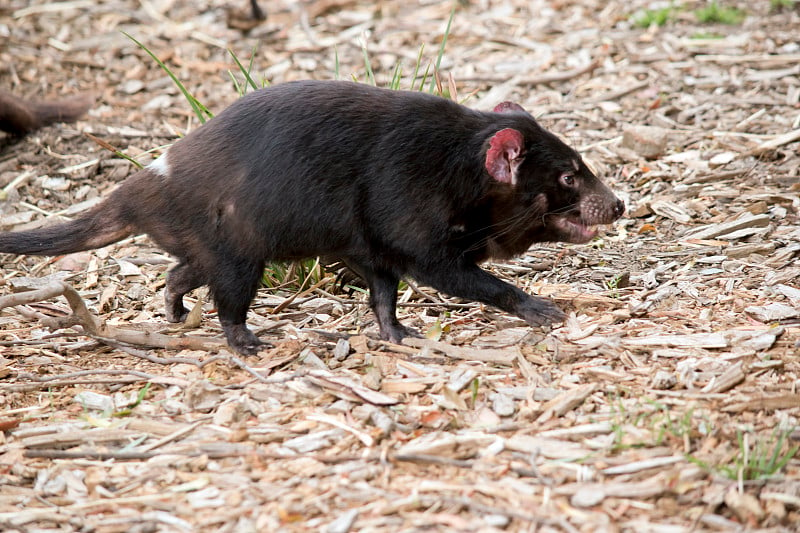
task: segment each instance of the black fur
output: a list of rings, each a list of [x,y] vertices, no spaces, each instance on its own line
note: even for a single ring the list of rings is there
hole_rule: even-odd
[[[168,176],[150,167],[131,177],[104,202],[74,222],[49,228],[0,235],[0,253],[62,254],[104,245],[134,232],[143,232],[180,260],[166,280],[167,319],[181,321],[186,312],[181,302],[183,294],[205,283],[211,287],[228,344],[242,353],[254,353],[261,342],[245,327],[245,318],[266,261],[322,256],[339,259],[366,280],[382,338],[397,342],[410,333],[396,318],[397,283],[402,276],[409,276],[451,295],[481,301],[517,315],[533,325],[563,320],[563,313],[549,300],[532,297],[476,266],[481,261],[521,254],[534,242],[563,240],[581,243],[592,236],[584,226],[611,222],[623,213],[622,203],[585,167],[578,154],[515,105],[498,112],[475,111],[441,98],[419,93],[391,91],[348,82],[305,81],[283,84],[251,93],[171,147],[167,154]],[[493,136],[505,128],[520,132],[524,141],[520,155],[501,160],[515,168],[515,184],[501,182],[487,170]]]

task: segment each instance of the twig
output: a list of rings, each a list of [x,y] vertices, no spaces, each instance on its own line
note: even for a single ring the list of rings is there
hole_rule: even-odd
[[[162,452],[147,452],[115,451],[103,452],[94,450],[84,451],[68,451],[57,449],[30,449],[25,451],[25,456],[31,458],[69,459],[108,460],[146,460],[158,455]]]
[[[762,143],[742,155],[742,157],[748,156],[757,155],[773,150],[787,144],[800,140],[800,129],[796,129]]]
[[[145,379],[153,379],[160,376],[135,370],[100,369],[80,371],[70,373],[51,376],[39,376],[27,373],[20,374],[18,378],[27,379],[33,382],[44,383],[65,379],[71,379],[93,375],[133,375]]]
[[[0,341],[0,346],[36,346],[49,345],[55,347],[71,348],[75,346],[95,345],[98,343],[93,340],[89,341],[67,341],[59,342],[54,339],[66,337],[70,334],[64,332],[60,332],[44,336],[39,339],[34,340],[26,339],[21,339],[6,341]]]
[[[440,456],[424,454],[397,454],[393,456],[389,456],[389,459],[399,462],[408,462],[426,464],[436,464],[470,469],[474,468],[474,461],[461,460]]]
[[[522,77],[516,80],[519,85],[539,85],[566,81],[584,74],[594,71],[600,64],[598,60],[595,60],[582,67],[576,69],[552,73],[528,77]]]
[[[163,365],[178,364],[191,364],[201,368],[215,361],[224,359],[224,356],[216,355],[202,361],[193,358],[179,357],[169,357],[165,358],[154,355],[142,350],[137,349],[115,341],[110,339],[105,339],[105,343],[128,354],[154,363]]]
[[[213,338],[209,339],[193,336],[172,337],[155,332],[122,329],[107,325],[92,314],[77,291],[69,285],[60,281],[55,281],[40,289],[0,297],[0,308],[32,303],[64,295],[73,313],[65,317],[40,319],[43,325],[51,329],[59,329],[67,327],[82,326],[84,334],[106,344],[120,343],[129,345],[178,350],[189,349],[213,351],[225,345],[224,340]]]
[[[141,448],[141,452],[151,452],[170,442],[190,433],[203,424],[207,422],[207,419],[202,419],[184,428],[182,428],[166,436],[151,444]]]
[[[459,505],[466,508],[483,513],[503,516],[537,524],[548,525],[552,527],[559,527],[571,533],[578,533],[577,529],[563,519],[554,520],[554,519],[543,518],[523,512],[480,503],[475,500],[464,497],[450,497],[442,495],[438,495],[434,497],[420,496],[420,500],[426,505],[436,505],[441,502]]]
[[[612,91],[607,92],[585,100],[585,103],[590,104],[595,104],[601,102],[612,101],[644,88],[650,85],[650,80],[646,80],[631,86]]]
[[[0,297],[0,310],[7,307],[29,304],[53,298],[64,294],[63,284],[59,282],[54,282],[42,288],[8,295]]]
[[[436,297],[421,290],[416,284],[409,280],[406,280],[408,287],[414,292],[418,294],[430,302],[437,305],[442,305],[444,302],[440,299]]]
[[[96,380],[84,379],[80,379],[50,382],[37,382],[9,384],[0,384],[0,392],[28,392],[38,390],[65,387],[77,385],[122,385],[142,382],[142,378],[117,378],[115,379],[102,379]]]
[[[25,456],[31,458],[70,459],[107,460],[146,460],[163,454],[178,455],[185,457],[195,457],[204,455],[214,459],[252,455],[272,461],[283,460],[312,459],[327,464],[337,464],[350,461],[376,461],[380,458],[376,455],[328,456],[317,454],[289,455],[263,452],[254,447],[233,446],[222,448],[213,446],[193,445],[189,447],[183,445],[180,450],[142,451],[128,451],[68,450],[47,448],[25,449]]]
[[[237,366],[254,376],[259,382],[264,383],[270,383],[270,381],[259,373],[253,368],[246,363],[241,359],[233,354],[230,354],[228,357],[230,361],[234,363]]]
[[[503,349],[480,349],[457,346],[452,345],[445,342],[428,339],[414,338],[406,338],[402,341],[404,345],[420,349],[424,348],[435,349],[454,359],[489,362],[501,364],[511,365],[516,358],[519,352],[519,348]]]
[[[397,307],[422,308],[445,307],[443,308],[461,309],[476,308],[480,304],[474,303],[456,303],[438,299],[421,291],[418,291],[424,296],[433,301],[431,302],[398,302]],[[356,306],[367,306],[370,304],[365,300],[360,300],[353,298],[344,298],[333,294],[318,287],[314,292],[326,298],[337,302],[337,303]],[[417,290],[416,286],[411,289]]]
[[[313,420],[334,426],[350,433],[360,440],[365,446],[370,447],[374,445],[374,438],[368,434],[340,421],[332,416],[321,414],[311,414],[306,417],[309,420]]]
[[[325,277],[307,289],[302,291],[299,291],[293,294],[273,309],[270,314],[278,314],[291,304],[295,300],[313,292],[318,288],[332,282],[331,278]],[[301,286],[305,284],[308,276]],[[309,277],[311,274],[309,271]]]

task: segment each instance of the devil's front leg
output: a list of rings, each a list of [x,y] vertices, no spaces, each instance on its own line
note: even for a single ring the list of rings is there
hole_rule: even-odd
[[[564,321],[566,317],[562,310],[549,299],[531,296],[518,288],[501,280],[472,263],[456,260],[439,263],[429,263],[417,269],[412,273],[413,277],[422,283],[429,285],[446,294],[480,302],[491,305],[521,318],[531,325],[540,326]]]

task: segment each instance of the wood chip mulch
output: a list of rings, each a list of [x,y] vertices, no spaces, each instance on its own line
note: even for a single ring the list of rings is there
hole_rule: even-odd
[[[363,293],[334,293],[329,284],[308,281],[301,290],[261,290],[248,318],[249,327],[274,345],[257,356],[237,357],[219,343],[220,326],[203,290],[195,292],[197,322],[179,330],[163,320],[162,293],[170,258],[141,236],[104,249],[57,258],[1,256],[0,343],[0,531],[419,531],[796,531],[800,522],[800,186],[800,2],[717,2],[746,12],[738,24],[700,23],[694,12],[710,2],[682,1],[664,26],[636,27],[630,16],[652,7],[648,1],[476,1],[458,3],[440,69],[442,86],[474,108],[489,109],[503,100],[517,101],[575,147],[627,204],[629,214],[588,245],[539,245],[517,260],[486,266],[528,292],[551,296],[571,314],[564,326],[542,331],[489,307],[456,300],[410,283],[400,293],[400,320],[429,334],[400,346],[379,341]],[[244,83],[228,48],[246,65],[257,45],[252,73],[273,83],[302,78],[365,78],[364,45],[379,85],[387,85],[399,61],[406,88],[422,44],[424,63],[435,60],[453,4],[445,1],[261,0],[268,19],[249,25],[246,1],[7,0],[0,7],[0,87],[26,99],[91,93],[97,102],[82,121],[46,127],[19,141],[0,137],[0,230],[34,227],[87,209],[133,170],[86,133],[145,163],[199,123],[171,79],[122,32],[128,32],[166,62],[199,100],[217,113],[237,97],[230,73]],[[74,326],[63,323],[79,302],[87,305]]]

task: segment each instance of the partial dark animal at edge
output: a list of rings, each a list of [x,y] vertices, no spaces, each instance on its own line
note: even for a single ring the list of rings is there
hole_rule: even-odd
[[[382,338],[396,343],[414,333],[396,319],[397,286],[404,275],[451,295],[489,304],[516,315],[533,326],[563,321],[564,314],[551,300],[531,296],[477,266],[490,258],[508,258],[524,253],[534,242],[557,241],[584,243],[596,236],[595,225],[611,223],[623,214],[624,205],[586,166],[579,154],[541,126],[517,104],[505,103],[492,112],[476,111],[443,98],[415,92],[392,91],[349,82],[300,81],[278,85],[249,94],[175,144],[156,161],[130,177],[103,202],[73,221],[29,231],[0,234],[0,253],[58,255],[105,246],[135,233],[145,233],[179,261],[168,274],[165,291],[166,319],[177,323],[188,315],[181,298],[194,288],[209,284],[228,344],[242,354],[255,353],[263,343],[246,327],[246,315],[266,262],[321,256],[340,260],[368,283],[371,304]]]
[[[22,99],[5,92],[0,92],[0,130],[4,131],[16,136],[22,136],[42,127],[58,122],[73,122],[86,113],[92,103],[92,98],[85,96],[79,96],[63,99],[36,102]]]

